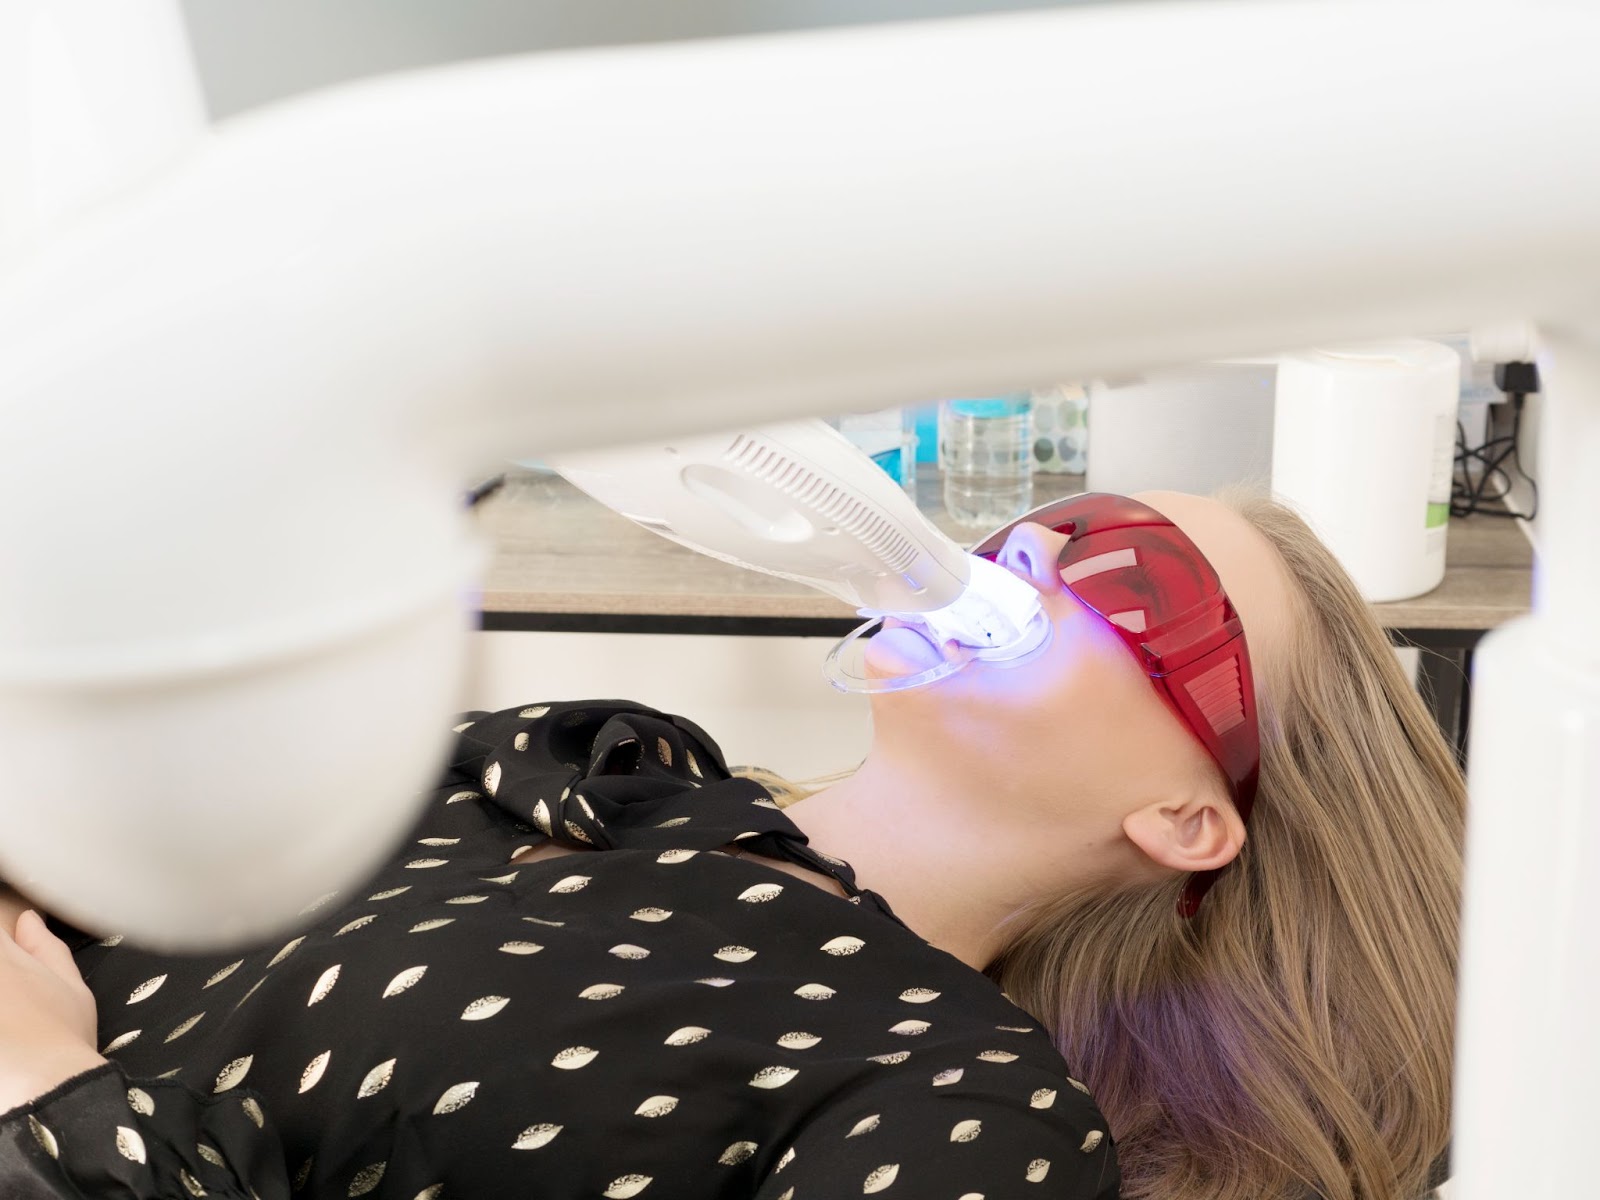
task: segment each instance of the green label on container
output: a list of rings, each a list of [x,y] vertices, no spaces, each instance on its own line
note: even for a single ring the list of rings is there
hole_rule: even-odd
[[[1426,527],[1430,529],[1446,525],[1449,519],[1450,507],[1449,503],[1429,503],[1427,510]]]

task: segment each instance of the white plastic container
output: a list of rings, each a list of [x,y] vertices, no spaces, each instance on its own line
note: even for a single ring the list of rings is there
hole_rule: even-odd
[[[1444,571],[1460,377],[1460,359],[1450,347],[1416,338],[1287,354],[1279,360],[1275,397],[1272,491],[1300,512],[1331,548],[1370,602],[1394,601],[1420,595],[1440,584]]]

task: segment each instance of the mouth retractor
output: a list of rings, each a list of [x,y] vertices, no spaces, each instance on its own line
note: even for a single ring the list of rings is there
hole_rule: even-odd
[[[824,674],[837,690],[861,694],[891,692],[926,685],[948,677],[976,660],[1007,668],[1019,666],[1037,657],[1050,643],[1053,627],[1034,587],[1004,567],[973,555],[968,586],[958,599],[942,609],[925,612],[858,610],[870,619],[843,638],[830,652],[824,664]],[[955,641],[956,653],[923,671],[904,676],[874,678],[850,669],[845,659],[860,638],[871,636],[890,617],[918,630],[944,654],[946,643]]]

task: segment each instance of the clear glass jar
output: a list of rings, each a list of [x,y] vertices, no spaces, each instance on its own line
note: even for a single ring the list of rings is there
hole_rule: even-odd
[[[943,475],[945,507],[955,522],[987,531],[1023,515],[1032,508],[1032,397],[1028,393],[1000,397],[942,401],[939,410],[939,460]]]

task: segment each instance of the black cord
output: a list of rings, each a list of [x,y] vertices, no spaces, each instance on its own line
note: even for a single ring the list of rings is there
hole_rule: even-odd
[[[1531,519],[1537,514],[1538,496],[1537,485],[1520,463],[1520,428],[1526,393],[1516,392],[1510,396],[1515,412],[1511,434],[1495,438],[1474,449],[1466,448],[1464,427],[1458,422],[1455,461],[1457,477],[1453,482],[1450,511],[1452,516],[1480,515],[1494,517]],[[1528,483],[1532,493],[1530,511],[1524,514],[1511,510],[1506,503],[1513,489],[1513,480],[1504,465],[1509,458],[1512,468]],[[1474,481],[1472,467],[1475,461],[1481,469]],[[1488,490],[1492,484],[1498,489],[1492,493]]]

